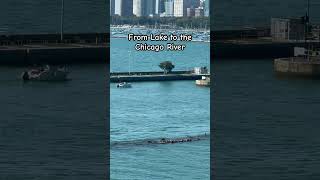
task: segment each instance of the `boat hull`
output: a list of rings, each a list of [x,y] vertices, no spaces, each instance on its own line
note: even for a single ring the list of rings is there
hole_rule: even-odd
[[[69,79],[67,79],[68,73],[69,72],[62,71],[56,70],[58,71],[50,71],[42,72],[38,74],[35,74],[31,72],[33,71],[25,72],[22,75],[22,79],[25,81],[65,81]]]

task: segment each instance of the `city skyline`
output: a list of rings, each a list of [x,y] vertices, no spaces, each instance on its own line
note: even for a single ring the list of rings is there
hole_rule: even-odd
[[[198,17],[209,16],[209,0],[110,0],[110,15],[112,16],[116,15],[130,17],[130,16],[143,17],[194,17],[192,16]]]

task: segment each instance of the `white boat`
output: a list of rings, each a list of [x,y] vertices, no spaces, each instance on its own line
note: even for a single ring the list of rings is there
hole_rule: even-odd
[[[21,78],[25,81],[33,80],[36,81],[63,81],[67,80],[67,76],[69,73],[66,68],[67,67],[50,67],[48,64],[47,66],[39,68],[29,70],[22,73]]]
[[[209,87],[210,85],[210,76],[202,76],[202,79],[200,80],[196,80],[196,85],[202,86],[206,86]]]
[[[122,82],[121,84],[120,82],[117,86],[117,88],[130,88],[133,86],[131,84],[126,82]]]

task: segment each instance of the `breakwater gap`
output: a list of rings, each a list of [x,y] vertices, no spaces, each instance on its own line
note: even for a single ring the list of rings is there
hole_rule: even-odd
[[[167,138],[163,137],[159,138],[154,138],[137,140],[125,141],[121,141],[111,142],[110,145],[111,148],[119,148],[124,147],[122,148],[133,146],[137,146],[156,145],[167,145],[181,143],[188,143],[197,141],[208,140],[210,139],[210,133],[203,133],[205,134],[198,135],[181,137]]]
[[[47,64],[63,64],[86,63],[106,63],[108,60],[109,53],[108,49],[109,35],[108,33],[88,33],[86,34],[65,34],[63,39],[61,42],[59,34],[44,34],[12,35],[0,35],[0,65],[20,65]]]
[[[127,82],[133,82],[154,81],[167,81],[188,80],[198,80],[202,79],[203,76],[210,76],[210,74],[198,74],[193,72],[195,71],[174,71],[167,74],[164,74],[164,72],[153,71],[155,72],[124,72],[110,73],[110,82],[112,83]]]

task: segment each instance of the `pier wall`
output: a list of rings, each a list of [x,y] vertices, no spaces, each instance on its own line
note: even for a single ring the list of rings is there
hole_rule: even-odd
[[[106,63],[108,58],[108,51],[106,46],[98,46],[94,47],[65,47],[43,48],[26,48],[4,49],[0,49],[0,65],[22,65],[45,64],[61,64],[84,63]]]
[[[128,77],[130,76],[124,77],[111,77],[110,80],[112,82],[135,82],[152,81],[176,81],[181,80],[179,81],[186,80],[197,80],[202,78],[203,77],[198,75],[192,76],[175,75],[173,76],[137,76]]]
[[[277,74],[280,75],[285,76],[283,75],[308,76],[320,77],[320,61],[309,61],[306,59],[301,58],[297,57],[298,58],[285,58],[275,59],[274,62],[274,69]]]
[[[93,43],[98,44],[103,43],[107,43],[109,42],[110,34],[108,33],[82,33],[64,34],[63,37],[63,41],[61,41],[61,37],[59,33],[55,34],[29,34],[7,35],[0,35],[0,46],[12,46],[16,45],[33,44],[41,44],[62,43],[66,44],[75,43]]]
[[[259,42],[257,39],[257,42],[252,42],[248,43],[242,42],[236,43],[238,42],[227,42],[221,41],[213,42],[213,51],[212,53],[214,58],[228,58],[233,59],[231,58],[241,59],[270,58],[274,58],[289,57],[294,56],[294,47],[304,47],[306,43],[302,42]],[[311,42],[312,46],[316,46],[320,43],[312,43]]]
[[[164,75],[164,72],[158,71],[150,71],[146,72],[129,72],[131,73],[127,72],[111,72],[110,75],[113,76],[120,76],[137,75]],[[169,73],[169,75],[180,74],[190,74],[194,72],[192,71],[173,71]]]
[[[220,40],[239,39],[246,39],[264,37],[270,37],[271,32],[270,28],[261,28],[257,29],[250,29],[232,30],[215,30],[210,33],[213,37],[214,40]]]
[[[110,80],[112,82],[136,82],[153,81],[169,81],[186,80],[197,80],[202,78],[202,76],[198,75],[192,75],[194,76],[188,75],[190,76],[178,75],[171,75],[169,76],[137,76],[115,77],[111,77]]]
[[[4,35],[0,36],[0,65],[19,65],[48,64],[60,64],[83,63],[109,63],[109,52],[108,48],[109,36],[111,34],[105,33],[83,33],[81,34],[65,34],[62,42],[60,39],[60,34],[38,34],[16,35]]]
[[[115,82],[113,83],[120,82],[133,82],[152,81],[167,81],[186,80],[197,80],[202,79],[203,75],[197,74],[193,74],[192,71],[175,71],[168,74],[163,74],[163,72],[156,71],[158,72],[134,72],[129,74],[128,72],[114,73],[110,73],[110,82]]]

